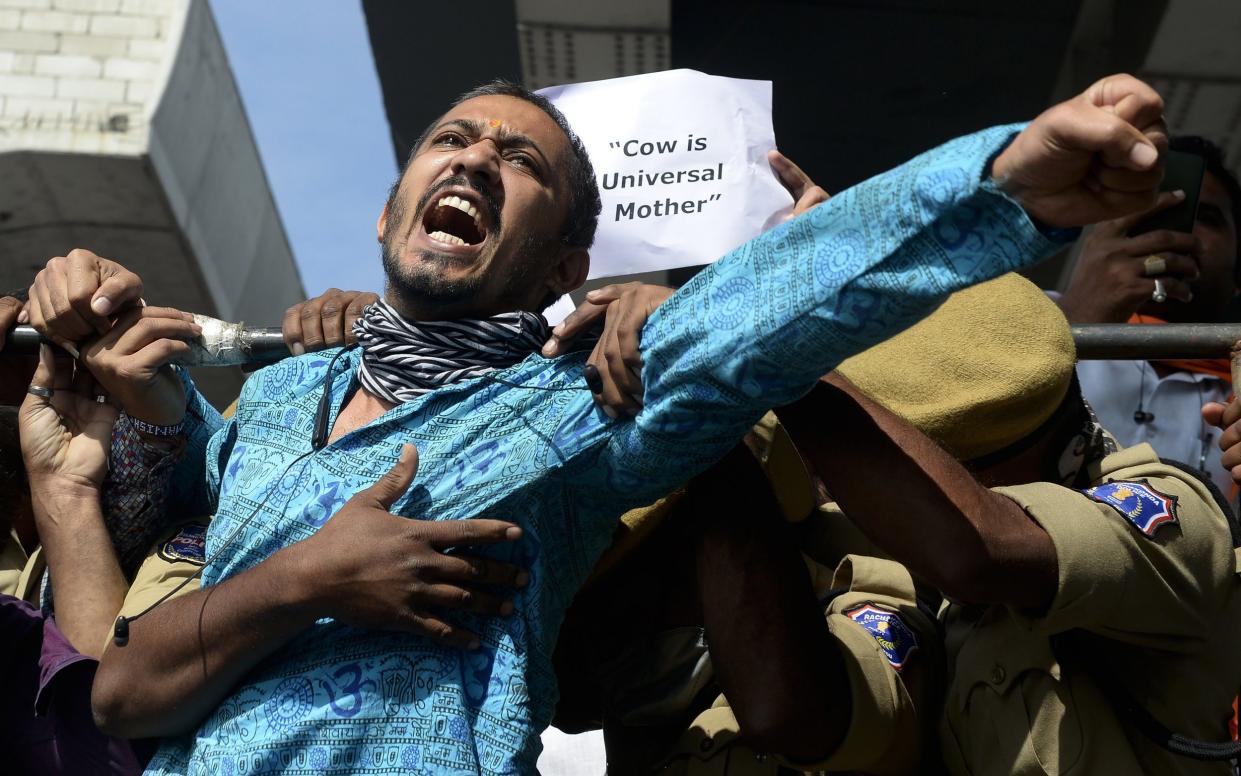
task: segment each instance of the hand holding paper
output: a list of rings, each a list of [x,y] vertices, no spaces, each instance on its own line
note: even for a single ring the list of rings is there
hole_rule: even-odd
[[[779,151],[774,149],[768,152],[768,160],[781,183],[792,196],[795,201],[792,211],[782,220],[789,220],[828,200],[830,196],[825,190],[815,184],[811,178],[795,163]]]

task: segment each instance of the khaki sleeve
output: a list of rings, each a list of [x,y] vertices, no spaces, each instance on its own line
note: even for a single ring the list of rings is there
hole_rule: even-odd
[[[31,553],[20,573],[15,596],[34,605],[41,605],[42,584],[48,567],[40,545]]]
[[[137,571],[122,606],[120,614],[131,618],[195,575],[203,568],[206,525],[205,521],[196,520],[180,524],[161,536]],[[171,597],[176,597],[199,589],[200,583],[195,580],[186,584]]]
[[[1157,463],[1110,472],[1106,482],[1078,491],[1045,482],[995,489],[1020,505],[1048,533],[1054,543],[1058,566],[1058,588],[1049,609],[1040,616],[1029,616],[1031,626],[1049,635],[1077,628],[1139,646],[1180,651],[1213,633],[1212,613],[1217,610],[1237,568],[1226,519],[1202,484],[1175,470]]]
[[[0,550],[0,593],[17,597],[22,597],[19,584],[28,560],[27,554],[20,543],[16,530],[12,530]]]
[[[768,412],[751,430],[760,464],[776,498],[783,516],[788,522],[802,522],[815,510],[815,488],[807,468],[787,431],[779,421],[774,412]]]
[[[846,665],[852,706],[851,724],[839,748],[827,759],[818,763],[796,763],[781,759],[786,766],[802,771],[861,771],[874,774],[915,773],[929,727],[926,715],[939,707],[932,688],[943,686],[940,671],[942,650],[934,617],[917,607],[913,581],[905,567],[888,560],[852,555],[843,558],[834,575],[832,588],[847,590],[832,599],[826,610],[828,628],[839,647]]]

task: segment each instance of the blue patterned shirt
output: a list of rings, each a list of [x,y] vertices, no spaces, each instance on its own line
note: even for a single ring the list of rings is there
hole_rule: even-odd
[[[309,456],[312,422],[334,350],[287,359],[249,378],[233,419],[224,425],[198,397],[190,408],[199,440],[207,434],[205,484],[200,456],[192,489],[200,513],[216,512],[208,536],[208,554],[229,547],[204,573],[203,585],[213,585],[251,568],[282,548],[311,536],[352,496],[394,465],[403,442],[420,450],[416,482],[391,511],[415,519],[454,520],[488,516],[521,524],[525,537],[488,554],[530,568],[531,584],[515,597],[515,614],[500,619],[458,615],[457,621],[481,634],[482,649],[468,652],[445,648],[413,634],[361,629],[323,619],[252,670],[192,736],[166,742],[149,768],[152,773],[224,774],[298,773],[534,774],[541,730],[548,725],[557,696],[551,656],[564,611],[610,539],[619,513],[665,494],[721,457],[768,408],[795,400],[842,360],[924,318],[952,291],[1035,262],[1056,246],[1034,227],[1021,208],[987,182],[988,163],[1020,127],[1000,127],[956,140],[862,184],[741,246],[698,275],[652,314],[642,333],[646,406],[634,420],[611,420],[596,407],[582,380],[583,354],[548,360],[536,354],[495,375],[509,386],[483,377],[444,388],[403,404]],[[357,350],[343,354],[330,381],[333,419],[355,378]]]

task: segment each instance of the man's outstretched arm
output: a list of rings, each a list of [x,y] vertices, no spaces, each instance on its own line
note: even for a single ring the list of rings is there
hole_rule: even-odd
[[[795,400],[843,359],[893,335],[930,313],[953,291],[1034,263],[1058,246],[1046,233],[1150,206],[1162,173],[1157,159],[1166,142],[1160,97],[1144,84],[1126,75],[1102,80],[1078,97],[1052,108],[1025,127],[1001,127],[958,139],[840,194],[789,223],[766,232],[706,269],[654,312],[641,334],[645,408],[611,440],[612,452],[622,462],[609,482],[638,499],[660,494],[691,472],[703,469],[733,445],[766,408]],[[681,460],[685,467],[667,467],[667,460]]]

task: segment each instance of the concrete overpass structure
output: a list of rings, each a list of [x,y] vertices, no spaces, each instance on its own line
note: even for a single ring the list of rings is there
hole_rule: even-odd
[[[145,278],[147,301],[260,325],[276,325],[285,307],[304,298],[302,286],[212,14],[206,0],[0,0],[0,290],[24,287],[49,258],[82,246],[123,263]],[[203,370],[197,377],[206,394],[219,404],[232,400],[243,379],[238,370]]]

